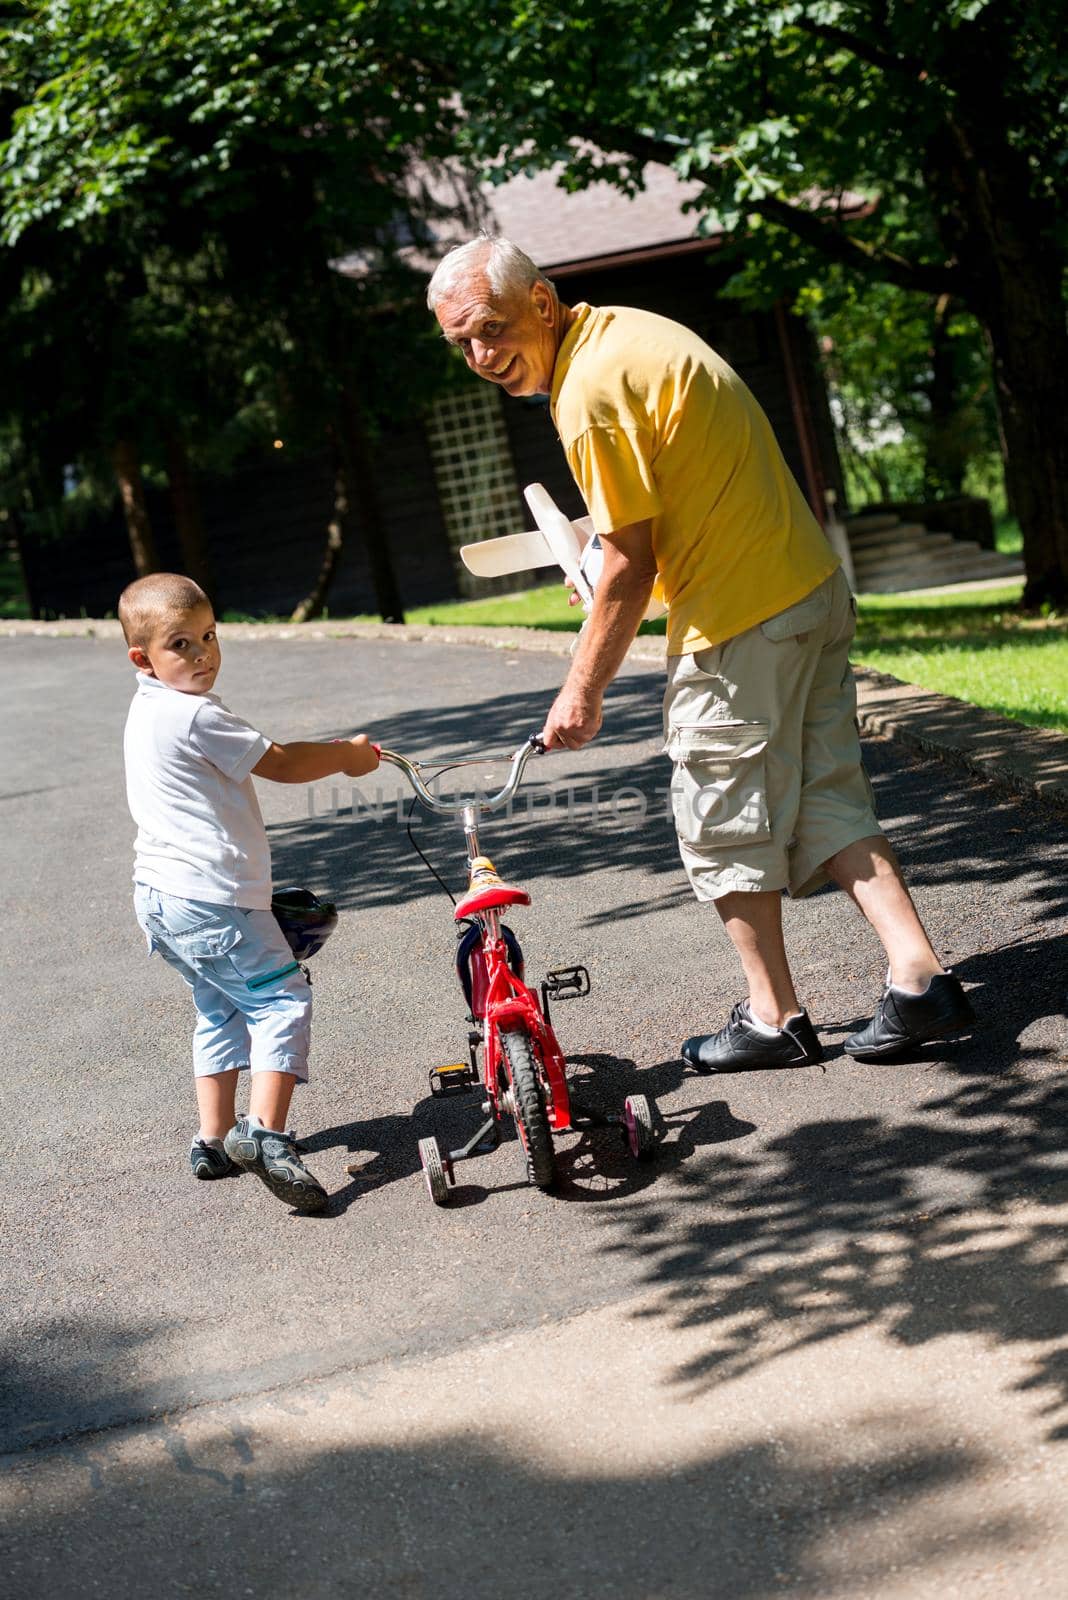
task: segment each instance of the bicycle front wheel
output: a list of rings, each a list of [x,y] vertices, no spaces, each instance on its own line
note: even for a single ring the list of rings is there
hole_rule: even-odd
[[[528,1180],[542,1190],[550,1188],[555,1178],[555,1161],[551,1134],[530,1036],[522,1027],[500,1031],[500,1039],[511,1089],[513,1114],[525,1156]]]

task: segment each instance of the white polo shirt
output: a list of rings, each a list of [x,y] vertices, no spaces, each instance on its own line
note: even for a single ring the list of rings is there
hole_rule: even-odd
[[[272,741],[232,714],[214,694],[198,695],[181,692],[140,671],[126,725],[124,747],[128,803],[137,828],[134,880],[184,899],[269,910],[272,887],[270,848],[250,773]]]

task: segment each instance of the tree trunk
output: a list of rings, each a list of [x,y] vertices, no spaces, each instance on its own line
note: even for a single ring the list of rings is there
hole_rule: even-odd
[[[341,463],[341,458],[331,431],[331,438],[334,449],[334,487],[333,514],[328,524],[326,544],[318,576],[310,593],[295,608],[289,620],[296,623],[308,622],[321,615],[343,546],[345,527],[349,512],[349,504],[347,475]]]
[[[373,464],[361,408],[351,387],[344,385],[339,394],[337,438],[342,466],[348,480],[349,503],[356,516],[369,566],[379,614],[386,623],[404,623],[404,612],[378,496]]]
[[[1014,108],[1006,102],[1003,73],[1012,43],[1006,19],[997,8],[981,14],[981,26],[961,36],[969,42],[955,63],[955,103],[928,152],[927,179],[937,200],[942,239],[959,261],[968,286],[962,295],[983,324],[991,350],[996,394],[1006,450],[1006,486],[1023,535],[1026,574],[1025,607],[1068,602],[1068,343],[1063,296],[1065,261],[1056,208],[1037,188],[1026,154],[1010,142],[1006,131],[1014,125]]]
[[[119,487],[134,565],[138,578],[159,570],[154,538],[145,502],[143,483],[138,452],[132,439],[124,435],[112,446],[112,461]]]
[[[1068,601],[1068,341],[1058,271],[1051,280],[1036,262],[1033,269],[1005,281],[1000,305],[993,307],[986,323],[991,346],[998,403],[1007,450],[1006,475],[1011,503],[1022,530],[1026,581],[1023,604],[1030,609],[1045,604],[1064,606]]]
[[[168,479],[172,509],[182,555],[183,572],[203,588],[217,608],[214,576],[203,525],[199,497],[183,435],[176,426],[167,430],[165,442]]]
[[[924,440],[923,498],[927,500],[959,496],[963,491],[965,455],[962,438],[954,340],[949,335],[948,326],[953,310],[953,301],[949,295],[942,295],[934,302],[931,347],[932,375],[926,389],[930,409]]]

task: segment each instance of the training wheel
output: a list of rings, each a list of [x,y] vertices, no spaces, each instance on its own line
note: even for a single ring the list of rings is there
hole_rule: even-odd
[[[648,1099],[642,1095],[632,1095],[625,1098],[623,1111],[627,1144],[632,1156],[637,1159],[649,1158],[655,1148],[656,1138],[652,1112]]]
[[[420,1140],[418,1146],[419,1157],[426,1185],[431,1198],[436,1205],[443,1206],[447,1204],[449,1199],[446,1166],[437,1138],[432,1136]]]

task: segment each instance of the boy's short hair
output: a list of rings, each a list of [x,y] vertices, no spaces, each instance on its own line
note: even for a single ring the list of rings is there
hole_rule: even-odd
[[[210,600],[198,584],[184,575],[160,572],[136,580],[127,586],[119,598],[118,615],[128,646],[143,649],[151,640],[161,621],[168,615],[185,613],[202,604],[211,604]]]

